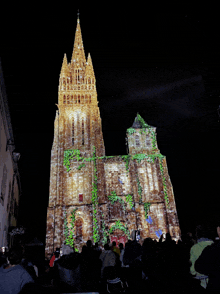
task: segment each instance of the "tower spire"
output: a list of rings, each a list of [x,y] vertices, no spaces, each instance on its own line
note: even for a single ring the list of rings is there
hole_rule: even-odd
[[[79,9],[77,15],[78,16],[77,20],[77,24],[75,36],[74,47],[72,56],[71,63],[75,69],[80,69],[80,67],[82,71],[84,71],[86,62],[85,54],[84,49],[82,38],[81,30],[80,26],[79,17]]]

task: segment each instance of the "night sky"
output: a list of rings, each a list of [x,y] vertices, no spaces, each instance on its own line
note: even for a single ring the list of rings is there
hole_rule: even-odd
[[[16,151],[22,154],[19,163],[22,192],[20,203],[20,224],[26,227],[33,237],[37,236],[41,241],[45,242],[46,215],[49,193],[50,158],[53,139],[55,112],[57,108],[59,76],[65,52],[69,63],[72,55],[77,19],[77,10],[80,9],[80,22],[86,58],[90,52],[95,73],[106,155],[118,155],[127,154],[125,144],[126,129],[131,127],[137,112],[143,117],[148,124],[157,128],[157,142],[161,153],[166,156],[169,173],[173,186],[180,226],[182,232],[192,231],[196,224],[204,220],[209,221],[219,213],[220,145],[220,120],[217,110],[220,104],[220,72],[219,18],[217,14],[217,7],[188,6],[179,4],[175,6],[149,6],[135,5],[120,7],[116,5],[106,6],[73,5],[42,6],[37,2],[38,6],[16,5],[2,9],[0,44],[0,53],[15,141]]]

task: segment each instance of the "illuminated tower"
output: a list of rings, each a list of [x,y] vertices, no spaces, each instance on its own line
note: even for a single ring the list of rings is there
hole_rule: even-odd
[[[64,57],[59,80],[58,108],[54,125],[54,138],[51,155],[50,192],[47,214],[46,246],[45,251],[47,258],[58,247],[73,241],[75,248],[80,249],[89,238],[95,242],[100,241],[104,244],[108,237],[112,240],[124,243],[138,230],[142,239],[148,237],[159,240],[161,234],[169,232],[172,238],[176,240],[180,239],[180,231],[172,185],[168,173],[165,155],[161,155],[157,146],[156,135],[156,128],[146,124],[142,117],[138,114],[131,128],[127,129],[127,138],[129,154],[121,156],[105,156],[105,150],[102,132],[101,121],[98,105],[94,71],[90,54],[89,54],[86,62],[80,27],[78,18],[73,52],[71,61],[68,65],[66,54]]]
[[[79,19],[78,17],[77,23],[74,46],[71,62],[68,64],[66,54],[64,57],[60,75],[59,86],[59,96],[54,127],[54,140],[52,148],[51,157],[50,192],[47,217],[46,250],[46,254],[50,253],[57,247],[61,247],[64,240],[64,208],[68,217],[76,204],[79,208],[77,212],[79,227],[83,228],[87,231],[82,233],[88,238],[92,238],[91,234],[92,230],[91,207],[91,194],[93,175],[93,165],[90,161],[86,163],[86,168],[81,171],[74,167],[68,174],[63,164],[64,156],[64,151],[70,149],[79,149],[82,156],[91,157],[93,153],[93,146],[96,146],[96,156],[105,156],[105,150],[101,125],[101,121],[97,98],[96,84],[92,61],[89,53],[86,61],[84,50]],[[84,218],[79,218],[81,213]]]

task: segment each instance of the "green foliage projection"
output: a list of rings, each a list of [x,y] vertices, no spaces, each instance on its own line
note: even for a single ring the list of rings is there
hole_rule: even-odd
[[[92,194],[92,198],[93,214],[93,239],[95,243],[99,241],[100,240],[98,224],[97,216],[98,206],[98,197],[97,180],[98,180],[97,175],[96,155],[96,149],[94,145],[93,147],[93,159],[92,157],[94,164],[94,177]]]
[[[70,217],[71,219],[71,227],[69,230],[68,225],[67,219],[66,212],[65,210],[64,225],[64,230],[65,240],[65,244],[71,246],[73,249],[74,247],[74,234],[75,220],[75,216],[76,210],[79,208],[77,208],[73,210]]]
[[[126,197],[126,201],[128,202],[131,209],[134,207],[134,204],[132,195],[128,194]]]
[[[77,168],[79,170],[86,166],[85,162],[89,162],[93,161],[94,165],[94,176],[92,194],[93,218],[93,238],[94,242],[98,242],[100,239],[98,222],[97,218],[98,206],[97,172],[96,159],[104,159],[113,158],[116,156],[104,156],[100,157],[96,156],[96,149],[93,145],[93,157],[82,157],[78,149],[65,150],[63,163],[68,173],[72,169],[70,168],[71,160],[76,160],[81,162]],[[149,132],[152,143],[152,154],[145,154],[125,155],[119,156],[125,161],[126,171],[129,172],[129,166],[130,160],[135,160],[140,164],[144,159],[153,164],[158,157],[160,170],[162,177],[163,188],[164,194],[164,198],[168,208],[169,208],[169,200],[168,196],[167,189],[166,179],[163,166],[163,160],[165,157],[159,153],[156,153],[157,149],[156,144],[156,135],[154,129],[147,124],[141,116],[138,113],[137,116],[142,128],[140,133],[145,133]],[[139,203],[144,205],[145,216],[147,219],[150,205],[150,201],[146,203],[142,202],[142,188],[137,174],[137,183],[138,187]],[[74,244],[73,242],[74,226],[72,230],[68,233],[67,221],[64,219],[65,236],[67,244]],[[115,191],[112,191],[108,198],[112,204],[116,201],[119,201],[122,205],[125,211],[125,202],[120,198],[122,197],[117,196]],[[122,229],[128,235],[129,233],[128,228],[123,226],[118,220],[115,225],[109,230],[109,234],[113,232],[114,228]],[[134,204],[132,195],[126,195],[126,200],[129,204],[130,208],[134,207]],[[102,221],[102,228],[103,238],[102,242],[106,242],[108,234],[104,229],[105,224]],[[126,132],[130,135],[134,134],[137,130],[133,128],[129,128]]]
[[[108,196],[109,201],[110,199],[111,204],[114,204],[114,202],[119,201],[122,205],[123,209],[126,211],[125,203],[123,199],[119,196],[118,197],[115,191],[113,191],[112,190],[111,195]],[[127,201],[131,209],[134,205],[133,199],[132,195],[129,194],[124,196],[126,196],[126,203]]]
[[[102,216],[102,236],[103,234],[102,243],[104,246],[107,242],[108,238],[108,232],[106,231],[106,227],[103,213]]]
[[[146,218],[147,219],[148,218],[148,214],[151,203],[149,202],[148,202],[144,203],[145,219]]]
[[[130,239],[130,233],[127,227],[127,225],[124,226],[119,219],[118,221],[116,221],[115,225],[112,226],[109,231],[109,234],[112,234],[114,230],[115,231],[117,229],[122,230]]]

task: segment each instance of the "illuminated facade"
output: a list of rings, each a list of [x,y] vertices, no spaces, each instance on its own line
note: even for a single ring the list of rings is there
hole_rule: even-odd
[[[159,152],[156,141],[155,128],[147,125],[140,115],[136,117],[132,127],[127,130],[127,137],[129,154],[124,156],[105,156],[105,151],[100,114],[98,106],[95,77],[90,53],[86,61],[83,45],[80,25],[78,18],[73,52],[70,64],[64,55],[59,84],[59,100],[54,127],[54,139],[51,156],[50,194],[47,213],[46,256],[50,255],[52,251],[66,243],[74,241],[74,246],[79,249],[88,239],[98,242],[106,243],[107,237],[118,242],[126,242],[135,230],[139,230],[141,238],[151,237],[158,240],[162,233],[170,232],[171,236],[176,240],[180,238],[180,231],[173,191],[167,169],[166,160]]]

